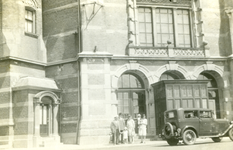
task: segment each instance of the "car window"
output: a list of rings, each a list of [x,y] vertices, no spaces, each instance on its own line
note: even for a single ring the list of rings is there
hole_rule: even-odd
[[[174,118],[175,116],[174,112],[167,112],[166,114],[166,118],[171,119],[169,118]]]
[[[198,118],[198,116],[197,113],[198,115],[197,111],[184,111],[184,118]]]
[[[200,118],[212,118],[212,112],[210,111],[200,111]]]

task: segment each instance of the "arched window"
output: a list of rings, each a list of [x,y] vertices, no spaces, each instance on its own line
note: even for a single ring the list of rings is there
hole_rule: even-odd
[[[44,97],[43,97],[41,101],[42,103],[40,105],[40,134],[42,137],[49,136],[52,132],[52,127],[51,129],[52,125],[51,127],[53,121],[52,119],[54,114],[52,112],[52,99],[50,97],[46,96]]]
[[[118,84],[118,88],[124,89],[125,88],[134,88],[138,89],[139,88],[143,88],[143,84],[142,83],[136,76],[129,74],[123,74],[119,79]]]
[[[122,113],[125,118],[127,118],[128,115],[130,115],[134,117],[139,113],[142,114],[146,114],[145,92],[144,85],[140,77],[134,74],[126,73],[119,78],[118,83],[117,100],[118,98],[118,113]]]
[[[207,85],[208,87],[209,104],[209,108],[210,108],[216,111],[216,117],[219,118],[220,118],[221,114],[220,115],[220,110],[219,95],[219,91],[217,83],[215,78],[211,75],[207,73],[201,73],[198,77],[199,80],[210,80]]]

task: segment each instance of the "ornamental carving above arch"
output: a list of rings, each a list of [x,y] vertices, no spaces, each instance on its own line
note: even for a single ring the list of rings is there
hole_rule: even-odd
[[[53,104],[60,104],[61,103],[61,99],[54,93],[50,91],[43,91],[38,93],[33,97],[34,103],[42,103],[42,101],[41,101],[43,97],[47,96],[48,97],[52,98],[53,100]]]
[[[37,0],[22,0],[22,2],[31,7],[38,8],[39,6],[39,2],[38,4]]]
[[[124,72],[132,70],[136,70],[139,71],[144,74],[147,79],[149,83],[149,85],[153,83],[154,83],[154,77],[148,69],[144,66],[136,62],[131,62],[129,63],[124,65],[120,67],[116,70],[114,74],[112,74],[112,87],[117,88],[117,83],[118,79]]]

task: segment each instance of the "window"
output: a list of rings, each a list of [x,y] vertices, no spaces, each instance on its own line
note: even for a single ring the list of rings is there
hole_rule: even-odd
[[[174,112],[167,112],[166,114],[166,118],[170,119],[171,118],[175,118],[175,116]]]
[[[118,87],[121,88],[143,88],[143,86],[141,82],[136,76],[129,74],[123,74],[119,79],[118,83]]]
[[[40,107],[40,115],[41,113],[40,118],[40,125],[46,125],[47,124],[48,110],[49,107],[48,104],[41,104]]]
[[[200,118],[212,118],[212,112],[210,111],[200,111]]]
[[[39,114],[40,118],[40,134],[42,137],[49,136],[50,132],[51,134],[52,132],[51,126],[53,121],[52,120],[53,116],[52,109],[52,101],[50,97],[43,97],[42,99],[42,103],[40,105],[40,116]]]
[[[25,12],[25,32],[30,33],[35,33],[35,11],[29,10],[26,9]]]
[[[190,25],[190,13],[188,9],[181,9],[159,8],[139,7],[138,10],[139,33],[139,40],[140,46],[157,46],[162,47],[167,46],[167,41],[171,41],[172,43],[171,45],[175,47],[191,47],[192,45]]]
[[[185,118],[198,118],[198,114],[197,111],[184,111],[184,114]]]

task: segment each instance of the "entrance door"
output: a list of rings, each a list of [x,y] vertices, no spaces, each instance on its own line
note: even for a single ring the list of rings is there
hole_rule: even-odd
[[[145,94],[144,90],[137,90],[135,91],[118,91],[117,95],[118,97],[118,113],[122,113],[125,119],[129,115],[131,115],[134,119],[138,113],[141,114],[146,114]]]
[[[49,105],[47,104],[41,104],[40,107],[40,116],[41,114],[40,123],[40,135],[43,137],[49,136],[49,123],[50,125],[49,118],[50,118],[49,115]]]
[[[118,85],[117,97],[118,101],[118,113],[122,113],[125,119],[129,115],[131,115],[134,119],[138,113],[142,114],[146,114],[146,107],[145,94],[145,90],[144,85],[140,77],[135,74],[127,73],[125,73],[119,78]]]

